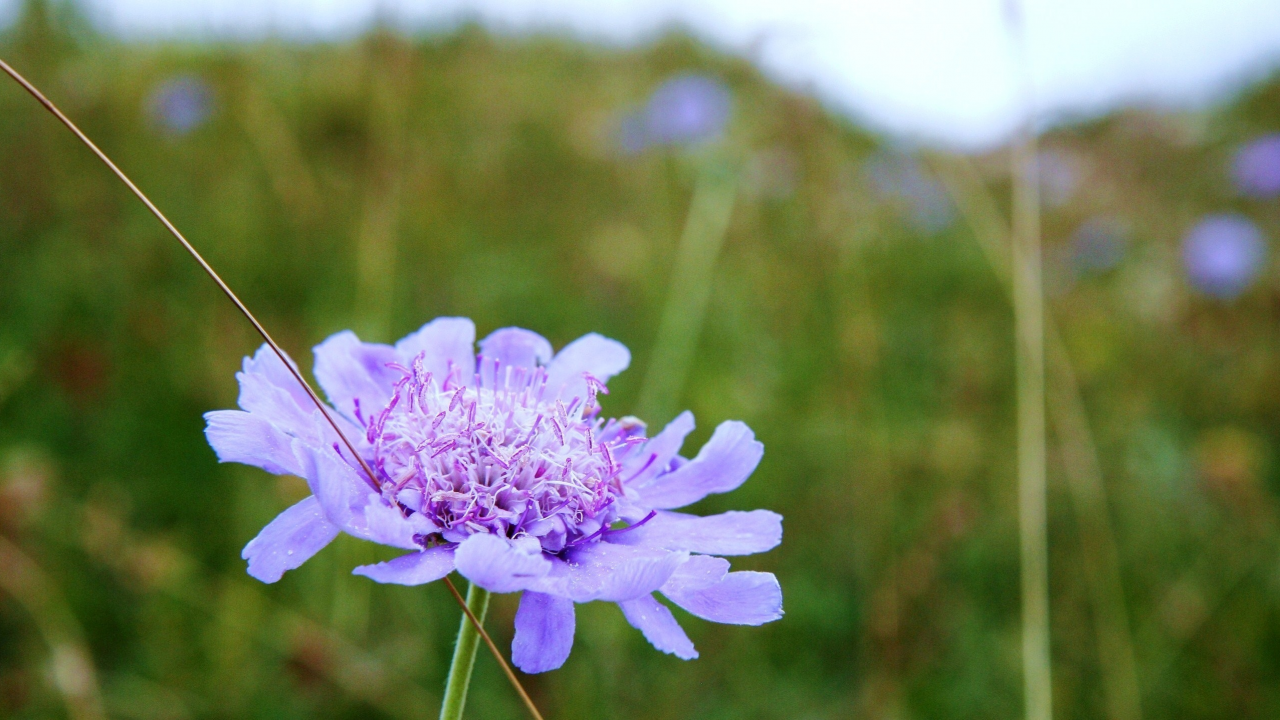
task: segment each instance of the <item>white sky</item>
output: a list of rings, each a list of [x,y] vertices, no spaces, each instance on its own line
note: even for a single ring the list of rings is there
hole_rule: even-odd
[[[80,0],[100,25],[128,36],[259,36],[271,34],[305,38],[345,36],[361,30],[377,13],[413,28],[441,27],[465,17],[480,18],[503,31],[568,30],[593,40],[621,43],[644,42],[667,24],[680,23],[716,46],[754,58],[772,77],[817,95],[832,107],[882,130],[919,140],[973,146],[998,142],[1017,124],[1021,105],[1003,0],[631,0],[209,0]],[[1118,105],[1136,103],[1189,108],[1219,99],[1280,66],[1280,0],[1023,0],[1030,72],[1039,114],[1049,119],[1093,115]],[[0,0],[0,10],[12,10],[19,0]]]

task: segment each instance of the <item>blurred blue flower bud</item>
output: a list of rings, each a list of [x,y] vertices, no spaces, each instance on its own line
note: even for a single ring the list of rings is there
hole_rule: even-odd
[[[1237,190],[1243,195],[1260,198],[1269,198],[1280,195],[1280,132],[1258,138],[1242,146],[1237,150],[1232,167],[1232,177]]]
[[[1266,242],[1260,230],[1248,218],[1233,214],[1208,215],[1190,230],[1183,242],[1183,259],[1190,282],[1199,290],[1209,295],[1227,300],[1237,298],[1252,282],[1260,271],[1267,254]]]
[[[715,139],[722,134],[731,114],[732,98],[730,90],[718,79],[706,75],[688,74],[675,77],[662,84],[651,96],[644,113],[647,142],[658,144],[694,144]]]
[[[203,124],[212,111],[212,91],[206,82],[198,77],[188,76],[180,76],[168,80],[157,86],[152,93],[148,102],[151,113],[164,130],[175,135],[185,135]]]

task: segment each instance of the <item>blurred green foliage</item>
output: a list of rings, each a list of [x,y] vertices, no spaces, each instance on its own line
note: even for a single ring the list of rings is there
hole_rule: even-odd
[[[418,39],[378,30],[341,44],[125,43],[95,34],[75,13],[34,3],[0,39],[0,54],[38,84],[154,198],[306,368],[309,347],[344,327],[387,342],[442,314],[472,316],[483,333],[509,324],[537,329],[558,345],[594,329],[633,348],[633,368],[615,381],[604,408],[617,416],[635,410],[703,150],[621,151],[618,122],[668,76],[695,69],[723,79],[735,94],[733,125],[715,151],[740,167],[739,190],[683,397],[701,421],[690,450],[723,418],[745,419],[767,446],[764,464],[740,491],[704,501],[699,511],[768,507],[786,516],[784,545],[734,566],[778,573],[788,615],[765,628],[722,627],[679,615],[703,657],[688,664],[653,651],[611,605],[581,606],[575,650],[564,669],[524,680],[548,718],[1012,718],[1021,715],[1010,310],[1006,292],[953,199],[939,198],[932,170],[972,162],[999,209],[1008,195],[1007,156],[917,158],[765,80],[750,66],[674,33],[638,50],[601,49],[554,37],[502,39],[470,26]],[[238,362],[259,344],[248,326],[140,204],[22,91],[4,83],[0,97],[0,716],[150,718],[435,717],[458,612],[442,587],[382,587],[347,573],[384,552],[344,538],[273,587],[247,578],[238,550],[277,512],[306,492],[301,480],[218,463],[203,440],[201,412],[234,405]],[[1206,114],[1174,116],[1134,110],[1044,138],[1060,172],[1045,218],[1050,305],[1078,377],[1108,495],[1147,718],[1266,718],[1280,713],[1280,272],[1273,262],[1244,297],[1228,304],[1198,295],[1183,280],[1178,241],[1203,212],[1238,211],[1280,237],[1280,201],[1244,201],[1230,191],[1226,169],[1237,143],[1280,128],[1280,81]],[[1060,718],[1104,717],[1104,676],[1084,577],[1080,532],[1051,446],[1050,531],[1055,706]],[[1106,271],[1079,273],[1069,263],[1071,234],[1098,215],[1128,227],[1123,259]],[[204,84],[209,116],[185,133],[166,128],[153,93],[174,77]],[[480,656],[469,716],[516,719],[522,712],[490,657]],[[516,597],[497,596],[488,626],[507,648]],[[904,192],[886,192],[885,163],[921,174]]]

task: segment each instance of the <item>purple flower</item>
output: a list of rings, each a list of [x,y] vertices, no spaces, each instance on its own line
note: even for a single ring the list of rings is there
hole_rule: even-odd
[[[649,134],[653,141],[667,143],[695,143],[716,138],[722,132],[730,116],[732,97],[727,87],[718,79],[702,75],[689,74],[676,77],[662,84],[651,96],[646,112]]]
[[[1239,192],[1245,195],[1264,199],[1280,195],[1280,132],[1258,138],[1240,147],[1235,156],[1232,168],[1233,180]]]
[[[222,462],[240,462],[305,478],[314,494],[283,512],[243,549],[250,576],[271,583],[318,552],[341,533],[412,551],[387,562],[357,567],[353,572],[383,583],[416,585],[438,580],[454,570],[493,593],[524,591],[515,620],[513,662],[528,673],[560,668],[570,652],[574,633],[574,603],[602,600],[618,603],[627,619],[658,649],[687,660],[698,656],[696,650],[656,592],[694,615],[717,622],[756,625],[782,617],[780,585],[770,572],[729,572],[729,562],[713,555],[746,555],[770,550],[781,541],[781,516],[769,511],[730,512],[704,517],[672,512],[712,493],[729,492],[743,483],[762,458],[763,448],[744,423],[723,422],[691,461],[677,453],[695,423],[687,411],[652,438],[638,419],[603,420],[597,400],[608,379],[629,365],[630,351],[615,341],[590,333],[554,354],[547,340],[528,330],[509,328],[493,332],[474,355],[475,328],[468,318],[438,318],[392,346],[363,343],[351,332],[340,332],[317,346],[314,373],[333,405],[332,415],[377,477],[369,479],[277,357],[264,346],[239,372],[241,410],[208,412],[206,435]]]
[[[719,138],[728,122],[732,107],[731,91],[720,80],[706,75],[684,74],[666,81],[654,91],[642,113],[622,118],[621,124],[620,142],[625,153],[636,153],[651,145],[693,145]]]
[[[176,135],[185,135],[203,123],[211,112],[212,100],[212,93],[207,84],[199,77],[181,76],[169,80],[158,86],[151,95],[149,102],[153,114],[166,131]]]
[[[1251,221],[1238,214],[1209,215],[1190,230],[1183,243],[1183,258],[1190,282],[1204,293],[1224,299],[1233,299],[1241,294],[1255,278],[1266,256],[1267,248],[1261,232]]]

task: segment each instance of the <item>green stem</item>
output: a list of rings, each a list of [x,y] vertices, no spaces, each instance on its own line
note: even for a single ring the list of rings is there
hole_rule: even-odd
[[[480,638],[477,629],[464,612],[462,618],[448,677],[439,720],[461,720]],[[470,584],[466,596],[466,604],[479,623],[483,624],[489,603],[490,592],[474,584]]]
[[[692,201],[677,251],[671,283],[638,402],[640,416],[654,423],[664,423],[674,416],[673,407],[678,401],[696,351],[712,289],[717,260],[724,242],[736,199],[737,183],[736,170],[729,161],[712,157],[703,160],[695,186]]]

